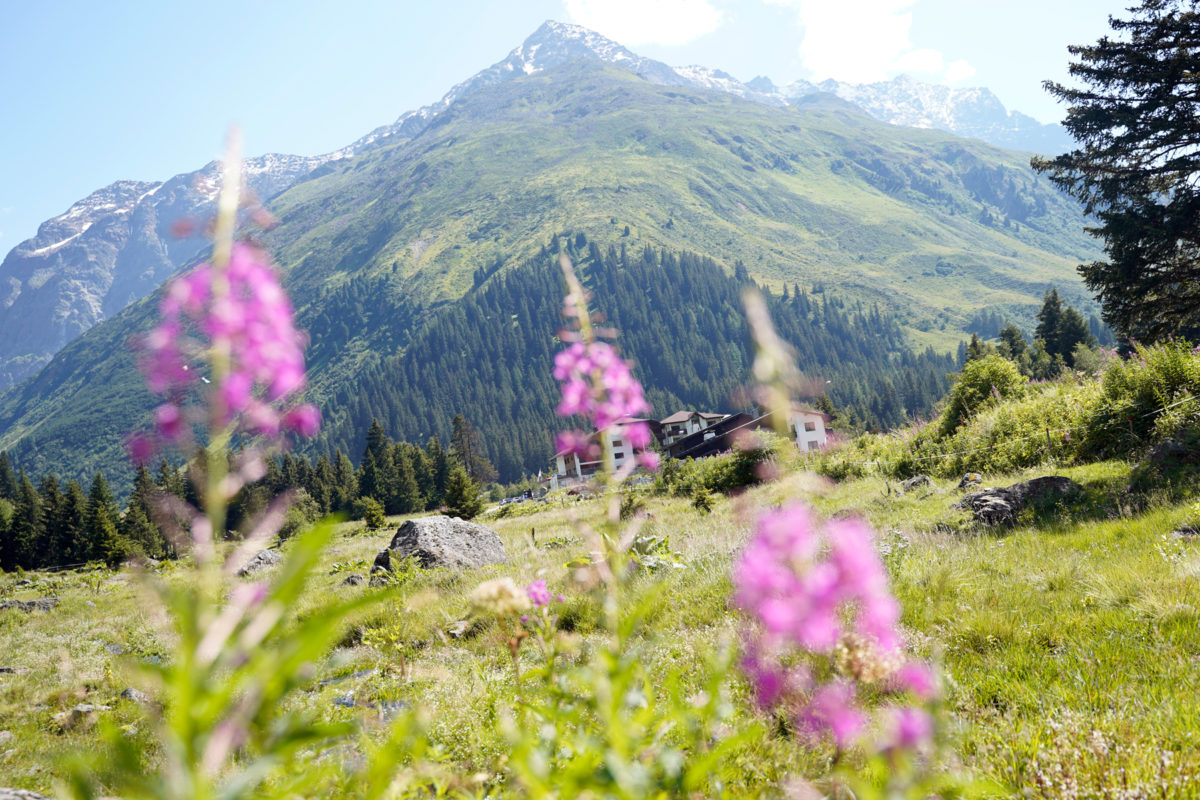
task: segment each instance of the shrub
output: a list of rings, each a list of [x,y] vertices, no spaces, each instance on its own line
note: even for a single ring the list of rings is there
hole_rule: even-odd
[[[1200,356],[1187,342],[1179,341],[1151,347],[1138,346],[1130,358],[1112,363],[1102,376],[1100,398],[1089,411],[1081,452],[1092,459],[1125,455],[1178,436],[1200,424],[1200,401],[1188,402],[1188,398],[1200,395]]]
[[[1024,391],[1027,383],[1016,364],[998,355],[991,355],[967,363],[949,393],[946,406],[942,413],[940,430],[943,435],[949,435],[976,414],[1006,398],[1018,396]]]
[[[287,511],[278,533],[279,541],[287,540],[298,532],[312,525],[322,516],[321,508],[306,490],[299,488],[290,507]]]
[[[367,528],[372,530],[376,530],[382,527],[385,523],[384,509],[378,501],[371,497],[366,497],[361,500],[363,510],[362,517]]]

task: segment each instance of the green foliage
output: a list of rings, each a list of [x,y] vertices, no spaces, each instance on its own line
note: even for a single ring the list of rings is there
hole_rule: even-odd
[[[1154,444],[1163,442],[1200,423],[1200,400],[1195,399],[1200,393],[1200,355],[1186,342],[1178,341],[1152,347],[1138,346],[1130,358],[1114,362],[1106,369],[1100,382],[1101,393],[1097,403],[1089,410],[1080,453],[1092,459],[1136,453]]]
[[[1027,382],[1014,363],[995,354],[967,362],[951,389],[940,418],[940,432],[944,435],[950,434],[973,416],[1009,397],[1019,396],[1024,390]]]
[[[361,498],[362,512],[362,518],[367,529],[372,530],[377,530],[383,527],[385,521],[384,510],[381,504],[372,497],[368,497]]]
[[[318,503],[304,489],[300,489],[294,495],[286,513],[277,535],[279,541],[285,541],[315,523],[322,515],[322,511]]]
[[[1157,342],[1174,335],[1194,335],[1200,323],[1200,199],[1195,182],[1200,160],[1189,144],[1197,135],[1200,101],[1191,89],[1194,38],[1200,15],[1193,3],[1182,0],[1147,0],[1128,9],[1129,17],[1109,17],[1113,33],[1094,44],[1072,47],[1071,75],[1079,80],[1071,86],[1048,82],[1047,89],[1069,106],[1064,125],[1078,143],[1079,148],[1051,159],[1034,159],[1033,164],[1099,219],[1093,230],[1103,237],[1108,260],[1082,265],[1080,271],[1103,305],[1105,321],[1127,336]]]
[[[468,475],[465,469],[460,465],[456,464],[451,468],[445,496],[445,511],[447,515],[469,520],[479,515],[483,509],[483,505],[479,487]]]
[[[247,797],[257,795],[264,785],[278,782],[276,793],[305,794],[313,788],[318,774],[301,767],[303,751],[318,743],[350,733],[350,725],[322,720],[317,714],[288,711],[288,705],[311,681],[311,665],[321,660],[341,634],[349,615],[379,600],[379,596],[365,595],[322,608],[294,621],[277,610],[295,609],[306,588],[309,577],[333,530],[327,523],[299,536],[261,601],[247,601],[240,592],[223,609],[218,605],[221,587],[212,583],[211,576],[197,575],[192,581],[154,586],[170,612],[178,639],[172,657],[159,665],[143,664],[141,672],[170,698],[156,727],[163,761],[151,766],[137,743],[115,725],[105,728],[101,748],[81,759],[72,776],[71,795],[93,799],[102,784],[106,793],[128,798]],[[219,610],[230,620],[228,630],[213,626]],[[236,756],[236,767],[224,769]]]

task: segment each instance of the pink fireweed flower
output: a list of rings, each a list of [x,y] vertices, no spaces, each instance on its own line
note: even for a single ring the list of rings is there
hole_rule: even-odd
[[[547,588],[544,580],[538,580],[528,585],[527,590],[530,600],[535,607],[539,608],[548,605],[551,601],[551,596]]]
[[[857,705],[855,685],[883,681],[887,691],[908,692],[925,701],[937,694],[933,673],[923,665],[905,661],[899,624],[900,608],[891,593],[887,573],[874,548],[870,529],[861,521],[848,519],[818,524],[804,505],[793,504],[764,513],[734,569],[734,601],[751,616],[743,668],[762,707],[786,706],[796,715],[798,727],[812,738],[830,737],[840,749],[855,740],[866,726],[867,714]],[[845,676],[814,688],[806,661],[820,660]]]
[[[822,686],[815,691],[806,707],[800,712],[798,720],[799,726],[809,737],[818,740],[827,735],[832,738],[838,748],[847,748],[867,726],[868,717],[856,704],[856,695],[854,685],[842,679]]]
[[[609,343],[597,341],[576,341],[555,355],[553,375],[561,384],[562,398],[555,411],[561,416],[579,415],[587,419],[595,430],[602,431],[618,426],[633,447],[640,450],[650,444],[651,432],[645,422],[627,419],[650,410],[641,385],[633,376],[630,363],[621,358]],[[577,431],[560,433],[555,443],[559,453],[583,453],[585,448],[585,437]],[[657,467],[656,457],[649,456],[639,459],[639,463],[651,470]]]
[[[892,707],[887,710],[885,718],[885,740],[882,750],[897,750],[920,751],[927,748],[933,740],[934,732],[934,724],[931,715],[923,709],[908,707]]]
[[[143,339],[140,365],[151,391],[174,399],[196,383],[210,383],[205,364],[212,348],[229,354],[228,370],[220,385],[210,387],[211,397],[223,411],[222,425],[237,421],[242,431],[272,437],[286,429],[310,437],[319,429],[320,415],[312,406],[301,406],[283,413],[275,406],[304,388],[303,335],[294,327],[292,307],[264,251],[241,242],[234,244],[228,266],[223,272],[223,292],[215,291],[214,282],[219,276],[210,264],[204,264],[170,282],[160,305],[162,323]],[[184,435],[182,414],[171,415],[167,404],[156,413],[159,433],[171,442]]]

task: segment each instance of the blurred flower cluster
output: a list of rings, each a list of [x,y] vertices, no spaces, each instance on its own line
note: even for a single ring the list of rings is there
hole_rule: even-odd
[[[859,698],[859,687],[870,685],[874,691],[893,696],[907,695],[926,702],[936,695],[935,677],[926,665],[905,659],[903,638],[898,627],[900,608],[890,591],[887,574],[873,546],[871,530],[859,520],[845,519],[817,525],[806,506],[794,504],[764,513],[734,570],[735,600],[752,618],[743,665],[761,705],[790,713],[797,728],[812,739],[830,738],[840,750],[856,743],[869,728],[870,718]],[[925,709],[902,704],[885,707],[881,713],[885,747],[921,748],[929,743],[934,723]]]
[[[234,426],[241,432],[273,438],[288,430],[310,437],[319,429],[320,415],[315,406],[305,404],[284,409],[283,404],[305,386],[304,337],[293,324],[292,307],[265,252],[249,243],[234,242],[227,267],[221,271],[206,263],[171,281],[160,304],[161,322],[142,342],[141,368],[151,391],[168,399],[155,410],[156,433],[163,442],[185,445],[191,441],[193,425]],[[189,403],[188,392],[203,385],[206,403]]]

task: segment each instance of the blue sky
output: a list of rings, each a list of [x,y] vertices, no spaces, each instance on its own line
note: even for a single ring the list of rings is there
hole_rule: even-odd
[[[1067,44],[1091,43],[1107,31],[1107,14],[1122,15],[1126,0],[706,0],[426,0],[291,0],[287,2],[212,0],[201,4],[138,0],[98,3],[79,0],[0,1],[0,253],[5,253],[75,201],[117,179],[158,180],[198,168],[219,154],[229,124],[241,125],[248,156],[269,152],[316,154],[336,149],[405,112],[436,100],[454,84],[502,58],[546,19],[578,22],[618,40],[636,52],[677,65],[696,63],[725,70],[744,81],[762,73],[781,85],[799,78],[871,81],[907,72],[923,80],[961,86],[987,85],[1011,108],[1051,122],[1062,114],[1040,88],[1042,79],[1066,80]]]

